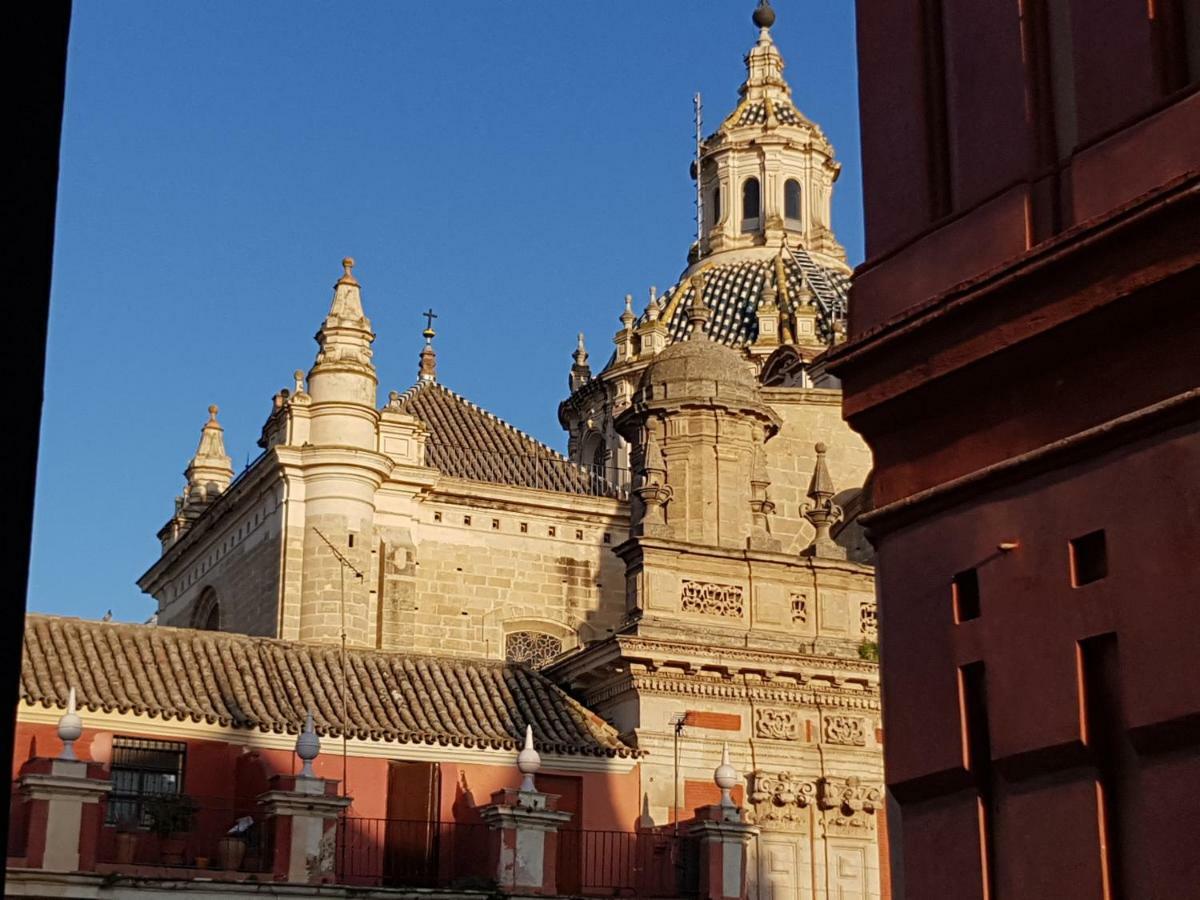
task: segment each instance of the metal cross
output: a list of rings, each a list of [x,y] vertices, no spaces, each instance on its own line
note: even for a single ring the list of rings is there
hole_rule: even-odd
[[[427,318],[427,329],[432,329],[432,323],[433,319],[438,318],[437,314],[433,312],[432,308],[421,314]]]

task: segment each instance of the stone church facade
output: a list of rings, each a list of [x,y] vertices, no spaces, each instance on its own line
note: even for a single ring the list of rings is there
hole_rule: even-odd
[[[157,601],[157,624],[386,651],[528,663],[572,694],[641,752],[641,825],[669,825],[713,798],[712,767],[724,744],[745,779],[734,794],[758,828],[750,897],[887,897],[880,857],[883,813],[881,731],[871,550],[854,520],[865,502],[871,462],[867,447],[841,422],[839,386],[823,369],[823,353],[843,336],[849,269],[830,225],[831,191],[839,169],[827,138],[795,107],[770,30],[775,14],[762,3],[738,104],[703,145],[695,170],[704,209],[701,232],[678,282],[636,314],[628,297],[610,362],[593,375],[581,336],[559,416],[569,438],[563,455],[480,408],[441,383],[429,327],[415,385],[382,398],[372,357],[374,334],[349,257],[317,336],[316,361],[275,396],[260,437],[261,456],[235,477],[213,406],[171,517],[159,532],[162,556],[138,581]]]

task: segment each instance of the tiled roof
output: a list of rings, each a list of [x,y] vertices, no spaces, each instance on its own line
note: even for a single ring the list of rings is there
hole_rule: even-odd
[[[479,407],[437,382],[426,380],[398,397],[395,407],[420,419],[431,430],[426,446],[426,463],[455,478],[577,494],[617,496],[619,490],[588,470],[575,464],[559,453]]]
[[[706,276],[704,298],[710,312],[707,328],[710,338],[731,346],[739,347],[753,342],[758,334],[757,310],[768,278],[774,281],[774,260],[769,258],[716,265],[704,270]],[[822,339],[828,340],[832,333],[834,320],[845,317],[849,278],[841,271],[822,268],[805,250],[797,248],[785,254],[785,269],[791,306],[783,311],[791,311],[801,293],[802,282],[808,286],[818,313],[818,326]],[[689,281],[674,285],[665,295],[664,302],[675,309],[668,325],[670,340],[683,340],[691,330],[688,313],[693,290]],[[681,290],[685,291],[677,303],[676,293]],[[784,306],[783,297],[779,295],[777,302]]]
[[[278,733],[295,733],[310,708],[320,733],[341,736],[341,665],[338,647],[197,630],[100,622],[31,614],[26,623],[20,688],[22,701],[65,709],[69,687],[76,687],[78,705],[86,723],[88,710],[139,714],[169,720],[187,720]],[[518,664],[348,649],[347,732],[351,737],[406,743],[501,749],[515,749],[527,723],[532,725],[539,749],[555,753],[629,757],[637,752],[621,742],[613,729],[532,669]]]
[[[767,120],[766,100],[759,100],[752,102],[746,102],[742,104],[735,110],[736,118],[730,117],[734,127],[739,127],[765,124]],[[773,100],[772,104],[776,118],[782,125],[795,125],[812,124],[789,103]]]

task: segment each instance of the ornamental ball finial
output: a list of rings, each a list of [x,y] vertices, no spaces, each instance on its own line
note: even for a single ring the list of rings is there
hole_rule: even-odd
[[[208,407],[208,411],[210,415],[210,420],[215,421],[220,408],[215,404],[213,404]]]
[[[342,259],[342,264],[344,268],[344,273],[347,277],[352,275],[352,270],[355,264],[355,260],[351,257],[348,256]]]
[[[517,767],[523,778],[520,790],[524,792],[535,792],[534,776],[541,767],[541,758],[534,747],[533,740],[532,726],[527,723],[523,747],[517,758]]]
[[[769,0],[760,0],[753,14],[752,18],[755,25],[760,28],[770,28],[775,22],[776,18],[776,14],[770,4]]]
[[[815,450],[817,454],[824,454],[827,452],[827,448],[826,444],[822,442],[815,443]]]

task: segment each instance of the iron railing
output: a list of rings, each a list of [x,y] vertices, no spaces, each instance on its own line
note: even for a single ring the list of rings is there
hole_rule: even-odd
[[[496,889],[495,872],[491,870],[489,827],[483,824],[368,818],[345,816],[339,819],[336,853],[336,883],[354,886],[400,888]],[[694,840],[667,832],[631,832],[567,829],[558,832],[556,866],[558,895],[633,896],[644,898],[684,898],[697,894],[698,872]]]
[[[195,799],[196,809],[190,823],[183,821],[178,833],[165,836],[157,835],[145,811],[156,808],[147,796],[145,805],[138,816],[105,816],[97,841],[97,862],[118,869],[128,866],[139,868],[185,868],[210,871],[255,873],[269,871],[272,864],[271,836],[263,809],[255,804],[239,805],[223,798]],[[118,805],[118,810],[124,811],[124,805]]]

